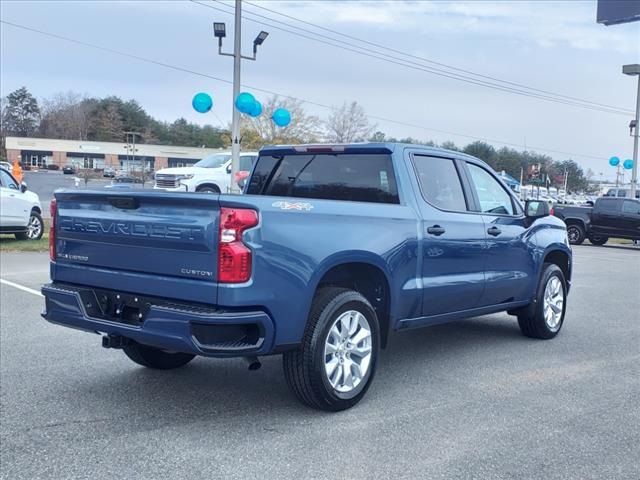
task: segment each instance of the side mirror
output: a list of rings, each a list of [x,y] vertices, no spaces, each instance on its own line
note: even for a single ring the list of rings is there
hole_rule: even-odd
[[[544,217],[550,215],[550,209],[549,205],[546,201],[540,200],[527,200],[525,203],[525,215],[530,218],[535,219]]]
[[[232,164],[229,164],[226,168],[226,173],[230,174],[232,171]]]
[[[20,191],[23,193],[27,191],[28,189],[27,184],[25,182],[21,182],[20,187]]]

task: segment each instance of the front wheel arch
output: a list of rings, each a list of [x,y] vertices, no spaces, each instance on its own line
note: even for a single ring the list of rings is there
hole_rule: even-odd
[[[211,183],[207,183],[199,185],[198,185],[195,190],[197,192],[217,193],[221,193],[221,190],[219,186],[215,184]]]

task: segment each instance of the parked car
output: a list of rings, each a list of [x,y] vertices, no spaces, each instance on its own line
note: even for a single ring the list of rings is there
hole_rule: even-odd
[[[568,237],[571,244],[580,245],[587,237],[591,243],[597,245],[603,245],[611,238],[622,238],[636,241],[640,239],[640,200],[614,197],[602,197],[597,199],[593,207],[583,206],[555,206],[554,215],[563,220],[567,226]]]
[[[263,148],[242,195],[165,194],[138,190],[101,192],[57,191],[52,206],[51,283],[42,288],[47,303],[43,318],[57,324],[103,334],[103,347],[122,349],[131,360],[149,368],[168,369],[184,366],[197,355],[213,357],[244,357],[252,370],[259,366],[258,355],[283,354],[284,376],[299,400],[314,408],[335,411],[355,406],[369,388],[390,332],[422,327],[474,316],[506,311],[515,316],[524,335],[547,340],[556,336],[563,324],[572,272],[572,255],[563,221],[550,215],[546,201],[528,201],[523,209],[514,194],[483,161],[461,153],[414,145],[378,143],[373,144],[285,146]]]
[[[630,196],[630,194],[629,189],[623,188],[611,188],[603,195],[606,197],[612,197],[625,198],[629,196]],[[640,189],[638,189],[635,194],[635,199],[640,199]]]
[[[112,167],[105,167],[103,171],[103,177],[108,178],[114,178],[116,175],[116,170]]]
[[[67,165],[62,168],[63,174],[76,174],[77,172],[77,170],[75,166],[71,165]]]
[[[114,179],[115,182],[124,183],[135,183],[139,184],[143,183],[142,178],[129,173],[124,173],[126,174],[117,175]]]
[[[0,168],[0,233],[13,233],[18,240],[39,240],[42,236],[44,229],[44,224],[41,216],[42,212],[38,195],[33,192],[28,191],[27,186],[25,182],[20,183],[11,175],[10,171],[4,168]]]
[[[231,152],[227,152],[209,155],[193,165],[188,167],[178,167],[161,169],[156,172],[154,188],[171,191],[211,193],[228,192],[231,180],[230,176],[231,170]],[[258,155],[257,152],[243,152],[240,156],[240,162],[239,175],[236,175],[235,181],[241,186],[241,182],[245,179]]]

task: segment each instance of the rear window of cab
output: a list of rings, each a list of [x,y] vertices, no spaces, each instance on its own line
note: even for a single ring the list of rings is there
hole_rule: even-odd
[[[248,194],[302,198],[308,198],[395,204],[399,203],[398,191],[390,154],[378,154],[320,153],[315,154],[266,155],[259,158],[247,189]]]

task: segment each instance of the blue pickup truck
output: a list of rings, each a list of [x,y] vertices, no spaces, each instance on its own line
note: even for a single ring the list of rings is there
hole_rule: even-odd
[[[296,396],[311,407],[335,412],[357,404],[371,384],[380,355],[391,331],[407,330],[502,311],[516,316],[523,335],[544,339],[553,338],[562,327],[572,272],[572,255],[563,221],[550,215],[546,201],[528,201],[524,207],[484,162],[462,153],[406,144],[374,144],[278,146],[262,148],[242,195],[171,193],[143,191],[60,191],[54,194],[50,239],[51,283],[41,288],[47,302],[43,317],[53,323],[101,334],[103,347],[121,349],[132,361],[149,368],[168,369],[184,366],[196,356],[247,358],[250,369],[259,367],[258,356],[282,354],[285,378]]]

